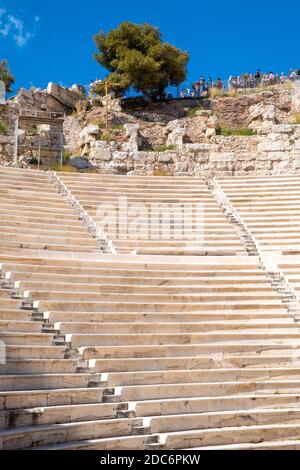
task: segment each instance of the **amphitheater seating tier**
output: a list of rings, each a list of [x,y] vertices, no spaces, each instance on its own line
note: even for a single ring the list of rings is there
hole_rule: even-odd
[[[288,309],[283,297],[273,286],[258,257],[248,256],[235,227],[220,209],[204,181],[189,179],[112,177],[101,175],[60,175],[68,189],[93,218],[104,195],[113,200],[126,189],[134,201],[153,199],[173,201],[186,198],[207,203],[209,208],[205,215],[207,231],[204,250],[199,250],[198,256],[188,256],[183,246],[173,248],[166,239],[159,247],[154,243],[147,247],[151,254],[136,241],[121,246],[113,239],[118,254],[103,253],[103,245],[89,233],[75,211],[48,176],[40,172],[0,168],[0,182],[4,217],[0,223],[0,337],[6,347],[6,363],[0,363],[0,449],[73,450],[184,449],[299,449],[300,421],[300,326],[294,312]],[[297,291],[300,284],[300,260],[292,256],[280,256],[278,266]],[[219,234],[224,232],[223,245],[218,245]],[[132,249],[137,249],[140,254],[131,254]]]
[[[78,200],[81,206],[101,229],[107,233],[118,253],[157,254],[226,255],[245,254],[244,248],[235,229],[228,221],[213,197],[204,181],[196,178],[125,177],[91,174],[70,174],[60,173],[59,177],[73,196]],[[170,235],[161,233],[160,216],[169,206],[171,225]],[[103,221],[103,215],[111,216],[112,220],[116,220],[116,229],[112,231]],[[176,223],[184,220],[184,229],[180,233],[176,233]],[[184,213],[189,207],[192,212],[191,218],[183,219]],[[136,230],[129,231],[137,217],[139,218]],[[124,216],[124,206],[126,210],[126,220]]]

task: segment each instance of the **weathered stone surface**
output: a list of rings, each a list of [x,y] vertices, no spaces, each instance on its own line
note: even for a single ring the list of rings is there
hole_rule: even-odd
[[[164,153],[162,154],[158,157],[158,161],[160,162],[167,163],[171,163],[173,162],[174,154],[168,153]]]
[[[70,165],[75,168],[81,170],[87,169],[91,167],[91,165],[89,161],[85,158],[81,157],[71,157],[69,160]]]
[[[181,148],[183,144],[183,140],[185,135],[186,135],[186,130],[181,124],[179,120],[174,120],[176,121],[172,121],[168,124],[167,129],[169,133],[166,144],[168,146],[175,146],[179,148]]]
[[[97,139],[97,136],[100,134],[99,127],[95,125],[89,125],[85,127],[84,127],[80,133],[79,139],[80,138],[79,144],[82,146],[91,142]]]

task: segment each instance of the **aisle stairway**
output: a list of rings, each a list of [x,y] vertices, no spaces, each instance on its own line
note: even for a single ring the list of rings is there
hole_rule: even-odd
[[[300,449],[300,443],[300,326],[294,313],[287,308],[286,299],[274,289],[255,256],[167,256],[120,254],[102,254],[92,237],[86,232],[84,245],[76,243],[55,244],[56,249],[39,250],[33,242],[26,249],[22,241],[22,226],[26,232],[28,222],[22,219],[19,232],[20,245],[9,247],[5,238],[0,240],[0,339],[6,343],[7,360],[0,368],[0,449],[155,449],[229,448],[250,449],[273,448]],[[50,200],[61,200],[65,215],[73,212],[61,196],[56,196],[54,188],[44,174],[17,170],[0,170],[0,175],[5,174],[8,183],[19,175],[26,181],[37,178],[46,179]],[[68,227],[71,219],[62,217],[60,225]],[[72,223],[83,229],[75,214]],[[48,231],[44,234],[43,243],[49,245]]]

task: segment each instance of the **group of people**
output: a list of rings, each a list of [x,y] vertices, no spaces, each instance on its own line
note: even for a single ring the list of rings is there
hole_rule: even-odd
[[[216,84],[215,85],[211,77],[207,80],[206,81],[204,77],[201,77],[199,81],[194,82],[191,88],[182,89],[180,92],[180,98],[199,97],[204,97],[208,95],[209,93],[210,88],[217,85],[218,84],[222,83],[222,87],[223,89],[223,84],[221,80],[222,79],[218,79]]]
[[[193,83],[192,87],[188,87],[180,91],[180,98],[204,97],[209,95],[211,88],[222,90],[226,88],[231,89],[235,89],[256,88],[262,86],[267,86],[279,84],[283,84],[288,81],[293,81],[300,80],[300,69],[290,69],[288,74],[282,73],[279,75],[271,71],[268,73],[262,73],[260,69],[258,69],[255,74],[247,73],[236,76],[231,75],[228,80],[227,87],[224,84],[221,78],[213,81],[211,77],[207,80],[203,77],[202,77],[197,81]]]
[[[243,74],[239,76],[230,76],[228,80],[228,88],[234,89],[243,88],[254,88],[262,86],[269,86],[283,84],[289,80],[294,81],[300,78],[300,69],[290,69],[288,75],[283,72],[279,75],[271,71],[267,73],[262,73],[260,69],[258,69],[255,74]]]

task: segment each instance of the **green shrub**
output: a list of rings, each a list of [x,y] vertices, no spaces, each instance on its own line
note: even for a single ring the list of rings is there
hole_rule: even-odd
[[[6,135],[4,136],[8,135],[8,129],[6,123],[2,120],[0,120],[0,135]]]
[[[69,161],[71,156],[72,156],[72,152],[70,150],[66,149],[64,149],[63,154],[63,160],[66,164]]]
[[[101,136],[101,140],[104,141],[110,142],[115,140],[115,134],[114,134],[111,132],[104,132]]]
[[[122,133],[124,129],[123,125],[119,124],[118,124],[110,126],[109,131],[104,131],[101,136],[101,140],[109,142],[115,140],[117,136],[118,136]]]
[[[188,110],[186,114],[186,117],[195,117],[197,114],[197,112],[203,110],[202,106],[200,105],[198,105]]]
[[[252,136],[256,135],[256,131],[252,130],[254,129],[246,128],[236,128],[220,127],[217,132],[218,135],[227,136]]]

